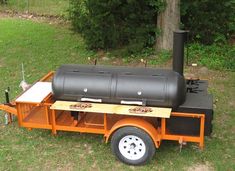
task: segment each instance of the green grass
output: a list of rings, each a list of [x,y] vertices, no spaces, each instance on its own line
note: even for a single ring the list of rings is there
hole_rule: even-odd
[[[114,58],[117,57],[122,58],[123,62],[128,64],[131,63],[137,63],[141,61],[141,59],[147,60],[147,65],[154,66],[159,65],[163,65],[167,62],[168,62],[171,57],[171,55],[169,51],[165,50],[159,51],[161,52],[156,52],[154,48],[146,48],[139,52],[133,54],[129,53],[128,54],[128,49],[124,47],[125,48],[111,50],[106,53],[106,55],[112,58],[113,56]]]
[[[217,170],[235,170],[235,106],[235,73],[226,71],[222,72],[216,71],[210,71],[208,75],[204,75],[210,80],[210,91],[213,93],[216,105],[213,123],[214,124],[212,138],[206,138],[204,151],[200,151],[195,144],[188,144],[180,154],[177,142],[163,142],[153,159],[148,165],[139,167],[128,166],[121,163],[115,159],[110,150],[110,144],[104,144],[102,136],[64,132],[59,132],[58,136],[52,136],[50,131],[44,130],[36,130],[29,131],[23,128],[19,128],[16,122],[8,126],[3,126],[4,118],[0,116],[0,170],[95,170],[180,170],[185,170],[190,167],[194,166],[199,168],[204,165]],[[93,57],[97,55],[94,52],[86,50],[85,46],[81,37],[64,28],[59,28],[56,26],[24,20],[14,19],[0,19],[0,94],[9,85],[12,90],[12,98],[20,93],[19,84],[21,80],[21,63],[24,62],[26,73],[26,80],[31,83],[39,78],[50,70],[54,70],[62,64],[69,63],[87,63],[87,57]],[[0,100],[4,101],[4,94],[2,93]],[[110,63],[113,61],[109,61],[105,63]]]
[[[203,65],[209,67],[207,68],[216,69],[226,69],[235,71],[235,46],[229,45],[221,45],[217,44],[209,45],[207,46],[196,43],[192,44],[190,44],[188,49],[189,53],[189,58],[190,62],[198,63],[199,65]]]
[[[6,5],[2,5],[0,6],[0,10],[12,10],[18,12],[27,12],[29,9],[29,13],[40,14],[46,15],[63,16],[67,14],[67,10],[69,6],[69,0],[8,0],[8,4]],[[29,1],[29,5],[28,3]]]
[[[12,95],[17,95],[19,88],[16,86],[21,78],[21,63],[25,63],[24,64],[26,75],[26,79],[31,82],[38,78],[49,71],[54,69],[59,66],[63,63],[83,63],[87,62],[87,57],[93,56],[95,54],[91,51],[87,51],[80,36],[78,35],[74,35],[71,31],[64,29],[59,29],[54,26],[54,27],[47,24],[38,24],[31,21],[24,20],[4,19],[0,19],[0,54],[1,68],[0,72],[1,76],[1,91],[10,83],[6,81],[10,78],[8,77],[12,78],[11,85],[13,89],[17,91]]]

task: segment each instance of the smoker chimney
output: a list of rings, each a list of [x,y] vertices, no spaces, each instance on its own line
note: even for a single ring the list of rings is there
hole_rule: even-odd
[[[180,30],[176,31],[174,31],[173,49],[173,70],[183,76],[184,62],[184,45],[187,40],[187,35],[188,31]]]

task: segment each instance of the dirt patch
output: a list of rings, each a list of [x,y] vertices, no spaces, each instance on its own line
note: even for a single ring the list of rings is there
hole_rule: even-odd
[[[188,74],[190,76],[194,76],[195,78],[199,78],[201,80],[206,80],[210,81],[211,84],[214,84],[214,81],[219,80],[226,80],[228,79],[228,75],[224,72],[212,70],[206,69],[208,68],[203,67],[195,66],[197,67],[190,66],[186,66],[185,69],[184,74],[187,79]],[[222,90],[222,92],[225,88],[224,85],[220,85],[219,89],[220,87]]]
[[[10,17],[5,13],[0,12],[0,18],[3,18]]]
[[[30,13],[29,14],[25,13],[20,13],[13,11],[1,11],[0,14],[0,18],[18,18],[27,20],[31,20],[37,22],[41,22],[50,24],[63,26],[70,27],[69,21],[59,16],[47,15],[41,15]]]
[[[185,169],[187,171],[214,171],[215,169],[207,162],[204,164],[196,164]]]
[[[230,107],[231,107],[235,108],[235,100],[233,100],[229,102]]]
[[[58,163],[57,165],[53,165],[52,167],[51,163],[47,162],[46,163],[42,170],[49,170],[64,171],[70,171],[74,170],[75,165],[73,164],[75,163],[69,162],[65,164]],[[28,171],[35,170],[35,168],[29,168]]]
[[[37,22],[42,22],[47,23],[51,25],[56,25],[65,26],[70,25],[68,20],[66,20],[63,18],[55,16],[38,15],[33,14],[21,14],[17,15],[17,17],[22,19],[31,20]]]

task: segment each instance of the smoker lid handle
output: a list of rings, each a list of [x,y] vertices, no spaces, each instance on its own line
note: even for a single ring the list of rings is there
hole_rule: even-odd
[[[81,101],[93,102],[102,103],[102,99],[98,99],[88,98],[81,98]]]
[[[123,100],[122,99],[121,104],[134,105],[138,105],[142,106],[143,104],[143,102],[141,101],[127,101]]]

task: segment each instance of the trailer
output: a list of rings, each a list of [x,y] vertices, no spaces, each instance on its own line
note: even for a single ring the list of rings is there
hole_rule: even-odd
[[[172,108],[148,107],[143,107],[131,105],[121,105],[80,102],[56,101],[53,98],[51,90],[51,83],[50,81],[53,76],[54,72],[51,72],[37,82],[28,89],[28,90],[24,92],[14,101],[8,104],[0,104],[0,110],[6,111],[9,115],[9,122],[11,122],[12,115],[17,116],[19,126],[29,129],[46,129],[51,130],[53,135],[56,135],[58,131],[70,131],[75,132],[99,134],[103,135],[106,143],[111,141],[112,151],[120,160],[128,164],[138,165],[143,164],[153,157],[156,148],[159,148],[163,140],[171,140],[176,141],[181,145],[187,142],[193,142],[198,143],[201,150],[204,146],[204,136],[205,114],[178,112],[172,112]],[[182,118],[190,118],[200,121],[200,133],[196,136],[171,134],[166,123],[171,117]],[[78,123],[71,113],[80,111],[80,118]]]
[[[51,130],[54,136],[60,131],[67,131],[85,133],[98,134],[102,134],[106,143],[111,142],[112,151],[119,160],[127,164],[134,165],[142,165],[152,159],[156,151],[164,140],[169,140],[178,142],[181,146],[187,142],[197,143],[201,150],[204,146],[204,135],[211,135],[212,129],[213,110],[212,107],[212,96],[207,93],[207,81],[189,78],[185,80],[185,86],[180,83],[182,79],[184,80],[183,76],[173,72],[162,72],[161,70],[159,75],[152,75],[153,70],[143,70],[112,68],[104,68],[100,73],[100,67],[77,66],[80,70],[73,66],[66,66],[56,72],[50,72],[34,84],[10,103],[9,98],[8,91],[5,92],[6,96],[6,104],[0,104],[0,110],[6,111],[9,123],[12,123],[12,116],[17,116],[19,126],[29,130],[34,129],[46,129]],[[123,100],[119,101],[115,99],[118,91],[127,91],[117,88],[120,83],[124,86],[127,84],[125,80],[131,80],[132,78],[139,79],[138,83],[142,86],[145,84],[140,80],[148,81],[147,87],[151,90],[145,91],[146,87],[132,96],[132,90],[128,90],[128,96],[138,99],[143,99],[144,93],[152,97],[151,91],[154,90],[150,85],[157,84],[159,91],[153,95],[159,96],[162,93],[161,99],[156,100],[157,97],[149,100],[147,95],[143,101],[133,101],[133,98],[123,96]],[[123,69],[126,75],[127,72],[128,78],[122,81],[117,74]],[[98,98],[91,98],[88,93],[92,88],[96,89],[90,93],[94,97],[94,93],[98,92]],[[99,79],[107,72],[112,75],[101,81]],[[109,99],[101,97],[107,91],[110,92]],[[129,87],[134,90],[139,87],[135,83]],[[141,77],[132,76],[131,70],[133,70]],[[73,68],[77,69],[75,73],[65,68]],[[152,77],[146,76],[146,73],[154,77],[153,80],[161,80],[156,82],[152,81]],[[99,80],[100,82],[96,84],[91,84],[95,80]],[[76,81],[69,82],[70,78],[75,78]],[[87,77],[92,78],[85,84]],[[80,87],[86,84],[89,88]],[[180,35],[182,40],[182,32],[178,32]],[[178,60],[179,65],[184,65]],[[56,84],[59,79],[60,85]],[[163,84],[164,79],[168,81]],[[78,99],[72,101],[70,98]],[[67,82],[60,81],[67,79]],[[81,74],[76,77],[76,73]],[[109,82],[110,87],[106,87]],[[81,92],[83,95],[79,99]],[[162,87],[163,93],[159,87]],[[176,80],[176,83],[171,81]],[[72,75],[68,75],[67,72]],[[107,78],[112,80],[111,82]]]

